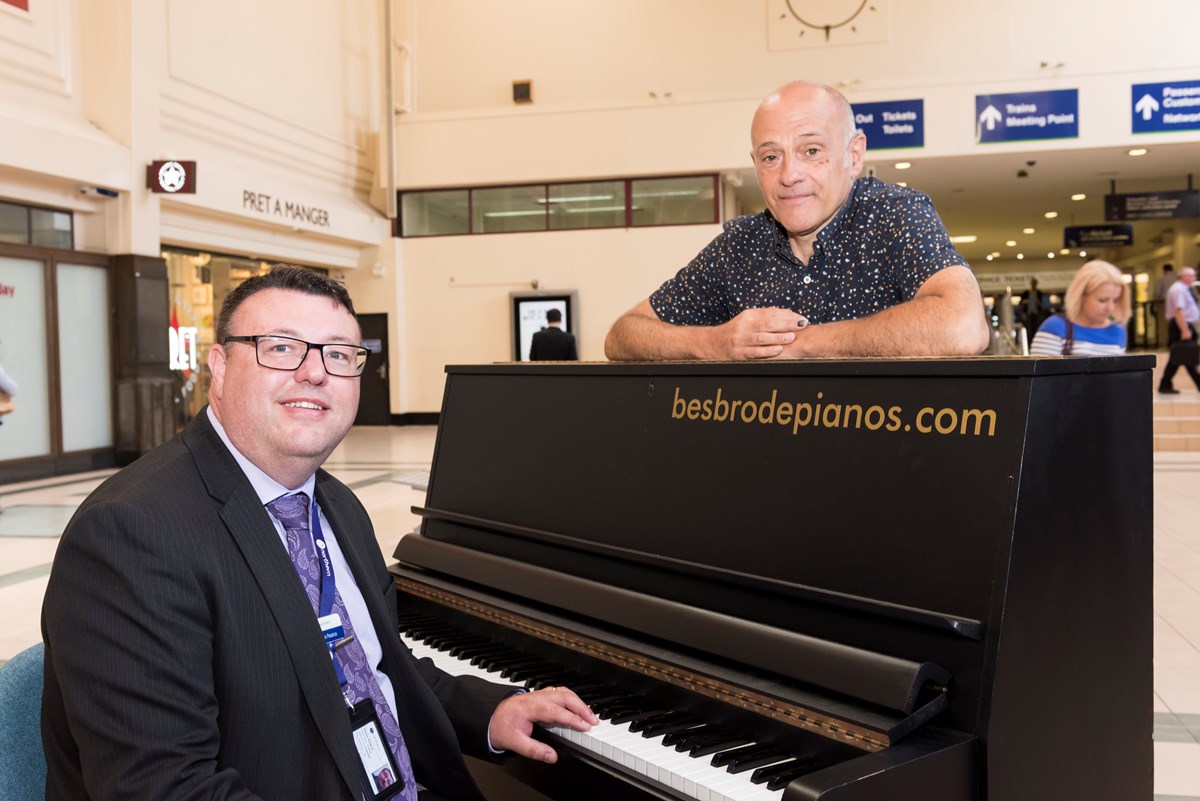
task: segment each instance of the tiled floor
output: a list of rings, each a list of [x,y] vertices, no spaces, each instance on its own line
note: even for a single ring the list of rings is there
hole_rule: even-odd
[[[1154,682],[1156,797],[1159,801],[1200,801],[1200,525],[1200,496],[1195,489],[1200,478],[1200,453],[1159,453],[1155,455],[1155,607]],[[57,536],[72,509],[108,474],[96,473],[25,484],[0,485],[0,621],[0,662],[40,640],[39,616]],[[414,529],[419,519],[409,509],[424,502],[423,487],[433,451],[435,431],[432,427],[354,429],[325,467],[355,490],[372,517],[381,550],[388,562],[400,536]],[[1200,395],[1188,388],[1177,398],[1195,401]]]

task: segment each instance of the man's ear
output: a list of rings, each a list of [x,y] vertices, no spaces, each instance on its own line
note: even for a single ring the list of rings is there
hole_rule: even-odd
[[[857,132],[852,138],[849,144],[848,149],[850,160],[848,167],[850,169],[852,176],[858,176],[862,169],[865,160],[866,138],[863,133]]]
[[[226,364],[226,354],[222,345],[216,344],[209,351],[207,360],[211,375],[211,380],[209,390],[210,397],[215,397],[218,401],[222,396],[223,383]]]

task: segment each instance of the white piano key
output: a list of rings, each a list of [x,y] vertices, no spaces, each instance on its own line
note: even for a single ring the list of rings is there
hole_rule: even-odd
[[[579,748],[602,757],[643,778],[660,783],[699,801],[781,801],[783,790],[769,791],[764,784],[756,785],[750,781],[751,771],[731,775],[724,767],[713,768],[710,757],[696,758],[662,745],[662,737],[644,738],[638,733],[629,731],[629,724],[615,724],[602,720],[587,733],[559,726],[547,727],[548,731]],[[471,675],[497,683],[523,688],[523,682],[500,678],[499,671],[492,672],[470,664],[468,659],[459,659],[402,634],[402,638],[417,658],[429,658],[440,669],[453,675]]]

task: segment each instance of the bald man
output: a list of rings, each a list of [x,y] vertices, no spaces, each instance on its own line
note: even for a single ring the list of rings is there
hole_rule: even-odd
[[[832,87],[797,81],[781,87],[760,103],[751,125],[751,156],[767,208],[759,214],[734,219],[692,262],[614,324],[605,342],[606,355],[613,360],[699,359],[724,360],[837,356],[928,356],[977,354],[988,344],[989,332],[978,284],[968,266],[954,248],[927,195],[871,178],[859,178],[866,147],[865,135],[856,129],[850,102]]]

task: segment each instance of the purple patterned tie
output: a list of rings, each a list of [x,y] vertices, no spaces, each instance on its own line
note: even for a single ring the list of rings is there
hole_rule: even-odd
[[[404,780],[404,788],[399,797],[409,801],[417,801],[417,788],[410,757],[396,719],[386,700],[359,639],[355,637],[346,644],[336,649],[337,659],[347,681],[346,692],[351,702],[355,704],[368,697],[372,700],[390,748]],[[266,505],[283,526],[288,551],[316,615],[320,614],[321,576],[308,520],[309,500],[304,492],[279,497]],[[355,633],[339,593],[335,592],[332,611],[340,616],[347,639]]]

